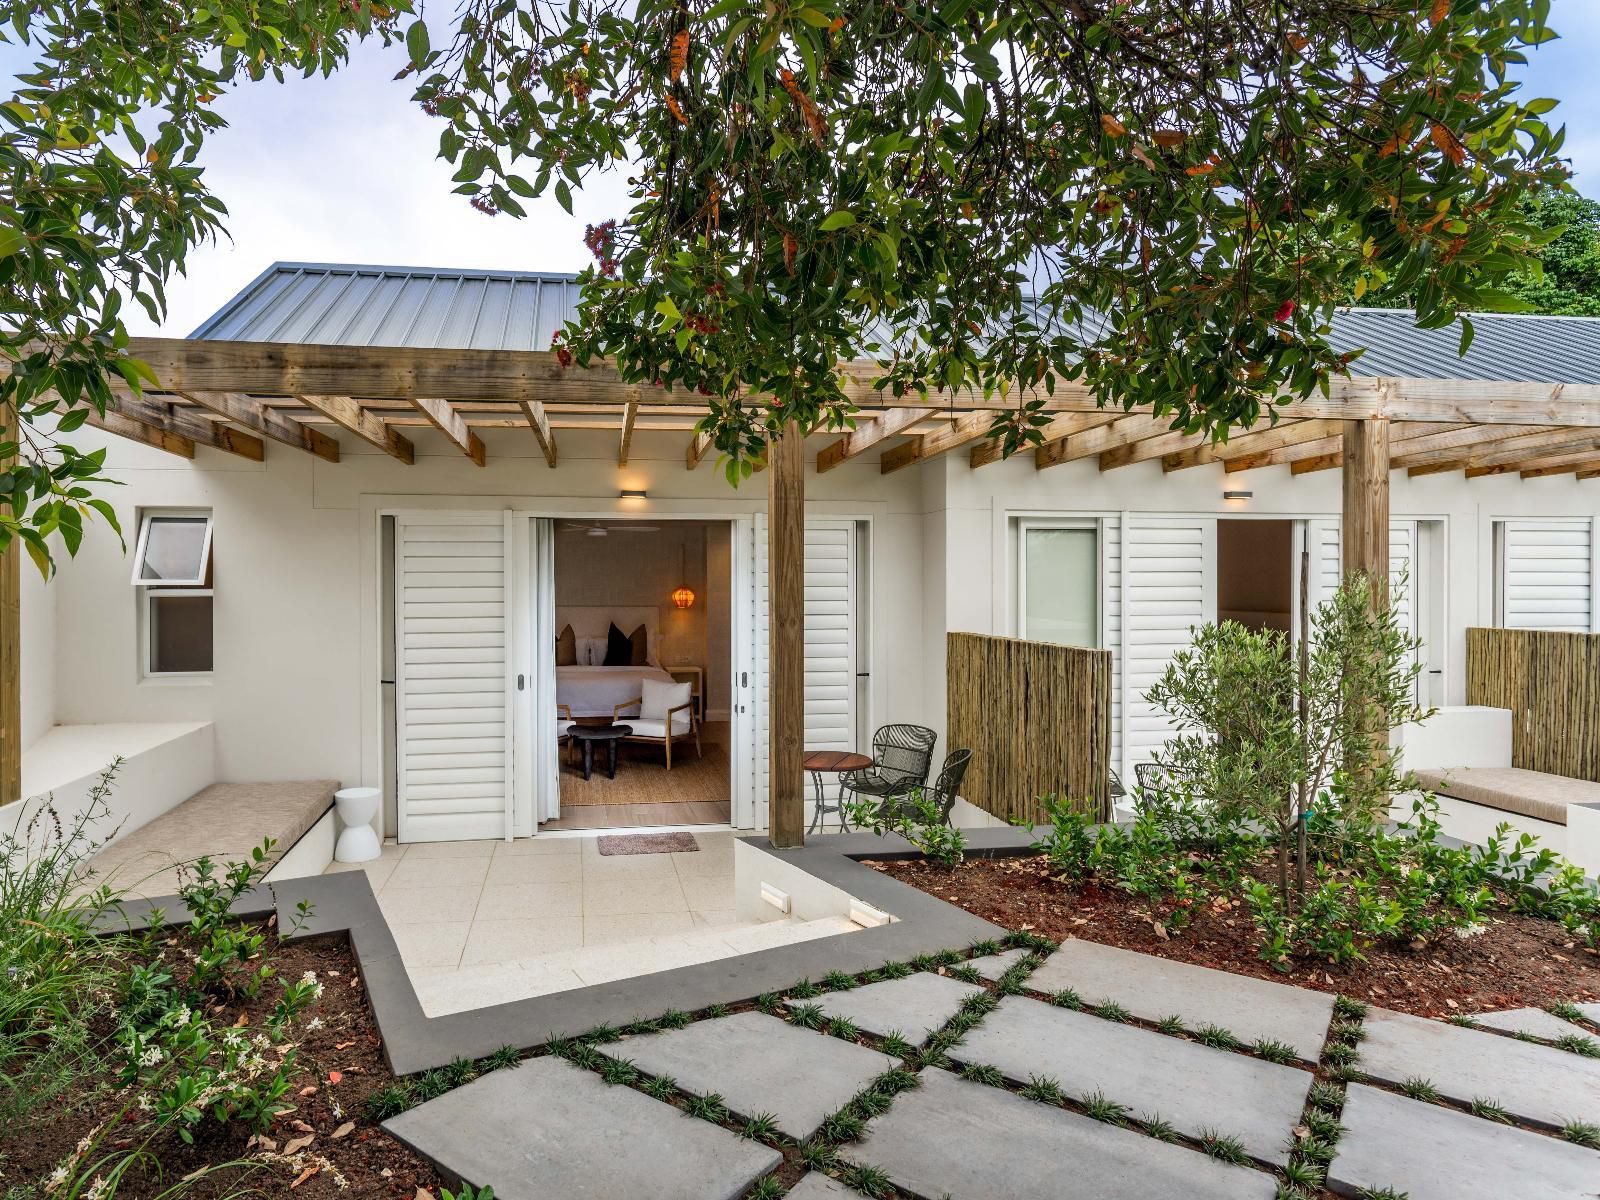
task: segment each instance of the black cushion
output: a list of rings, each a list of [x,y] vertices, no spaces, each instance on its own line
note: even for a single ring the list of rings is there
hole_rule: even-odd
[[[607,647],[602,666],[623,666],[632,665],[632,640],[613,623],[609,627],[607,638]]]

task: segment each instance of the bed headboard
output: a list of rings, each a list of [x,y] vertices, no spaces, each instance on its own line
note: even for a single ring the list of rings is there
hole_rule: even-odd
[[[606,637],[610,625],[614,623],[626,635],[643,623],[647,630],[649,658],[653,665],[659,663],[659,608],[651,606],[616,607],[604,606],[557,606],[555,610],[555,633],[559,633],[569,623],[577,639]]]

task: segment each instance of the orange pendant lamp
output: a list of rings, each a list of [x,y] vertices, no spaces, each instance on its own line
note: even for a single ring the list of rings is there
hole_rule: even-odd
[[[695,594],[690,587],[683,583],[671,593],[671,600],[678,609],[686,609],[691,608],[695,600]],[[686,578],[686,550],[680,547],[680,579]]]

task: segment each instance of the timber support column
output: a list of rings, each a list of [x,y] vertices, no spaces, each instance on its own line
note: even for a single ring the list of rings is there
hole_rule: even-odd
[[[1390,429],[1387,417],[1345,421],[1343,436],[1343,515],[1342,526],[1343,574],[1358,570],[1370,576],[1375,604],[1388,604],[1390,488]]]
[[[790,422],[780,436],[769,442],[767,470],[768,484],[769,703],[769,839],[775,849],[804,845],[804,777],[802,765],[804,729],[804,437],[796,422]]]
[[[21,799],[21,686],[20,576],[22,548],[18,539],[14,538],[0,556],[0,806]],[[18,436],[16,408],[6,403],[0,413],[0,442],[16,443]],[[10,459],[5,459],[0,465],[9,465]]]

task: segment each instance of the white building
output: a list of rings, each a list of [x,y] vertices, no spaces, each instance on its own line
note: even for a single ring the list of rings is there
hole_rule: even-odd
[[[49,585],[23,571],[23,791],[65,786],[119,752],[151,756],[172,739],[203,737],[212,779],[236,781],[324,778],[387,788],[384,830],[405,840],[524,836],[559,818],[571,762],[558,747],[556,635],[574,621],[653,618],[650,662],[693,682],[701,716],[724,730],[727,818],[736,829],[766,826],[766,486],[760,475],[734,490],[695,437],[692,405],[554,399],[543,405],[548,434],[529,428],[535,404],[498,397],[424,402],[331,396],[233,397],[236,432],[270,425],[264,455],[206,420],[229,401],[190,385],[110,418],[108,489],[128,537],[128,553],[100,526]],[[1141,696],[1191,626],[1223,615],[1290,627],[1303,546],[1318,595],[1339,578],[1341,470],[1339,422],[1324,414],[1210,448],[1140,417],[1067,413],[1044,450],[990,462],[981,419],[901,409],[806,442],[806,748],[865,749],[879,724],[921,723],[943,734],[947,630],[1096,643],[1116,653],[1114,764],[1125,771],[1161,744],[1165,725]],[[1457,331],[1418,331],[1402,311],[1342,313],[1335,327],[1341,346],[1371,346],[1358,372],[1408,383],[1391,435],[1390,564],[1411,577],[1404,612],[1425,644],[1424,700],[1445,706],[1465,702],[1464,629],[1480,624],[1600,631],[1595,540],[1600,491],[1600,404],[1555,385],[1600,385],[1600,320],[1482,317],[1469,355],[1456,357]],[[565,276],[278,264],[193,335],[224,343],[544,351],[577,292]],[[283,421],[303,421],[338,444],[281,445]],[[185,797],[154,794],[133,823]],[[687,611],[669,599],[680,584],[698,593]],[[1391,394],[1367,378],[1350,395]],[[685,769],[696,757],[680,742],[673,759]]]

